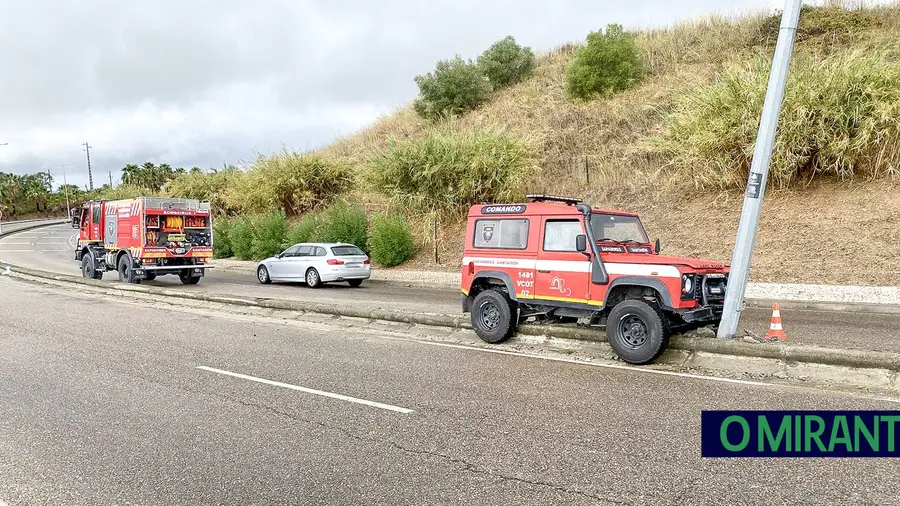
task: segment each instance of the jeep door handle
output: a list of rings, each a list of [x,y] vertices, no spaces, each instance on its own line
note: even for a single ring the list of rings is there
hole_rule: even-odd
[[[538,270],[539,273],[549,273],[552,271],[548,270]]]

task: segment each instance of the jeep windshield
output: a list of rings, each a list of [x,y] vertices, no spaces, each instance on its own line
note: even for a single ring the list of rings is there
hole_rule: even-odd
[[[644,244],[649,244],[649,240],[638,217],[614,214],[592,213],[591,220],[591,229],[595,241],[600,242],[615,242],[621,244],[633,243]]]

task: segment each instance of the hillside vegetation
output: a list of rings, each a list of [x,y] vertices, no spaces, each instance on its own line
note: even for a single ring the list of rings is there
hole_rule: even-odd
[[[340,208],[354,217],[354,240],[370,245],[402,244],[404,256],[391,255],[382,265],[455,269],[461,255],[464,210],[473,202],[519,200],[527,193],[551,193],[578,196],[598,206],[640,212],[652,237],[661,237],[664,252],[729,261],[781,14],[759,14],[733,19],[713,17],[665,28],[628,33],[615,24],[585,35],[585,44],[567,44],[537,56],[508,36],[473,61],[455,57],[437,63],[434,72],[415,78],[421,93],[416,100],[362,130],[316,152],[263,155],[246,171],[177,174],[161,191],[166,194],[208,198],[238,226],[236,231],[224,227],[219,237],[246,235],[245,258],[299,238],[321,237]],[[900,285],[900,268],[896,264],[900,209],[895,182],[900,163],[900,5],[854,8],[831,6],[803,8],[773,160],[752,276],[755,281],[828,282]],[[358,226],[404,237],[362,238]],[[283,230],[281,242],[269,238],[268,227]],[[273,226],[272,212],[288,223]],[[253,240],[273,246],[253,250]],[[378,227],[371,226],[373,213],[378,213]]]

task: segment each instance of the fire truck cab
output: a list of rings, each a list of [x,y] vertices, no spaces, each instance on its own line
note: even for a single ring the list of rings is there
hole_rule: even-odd
[[[139,283],[143,280],[152,280],[161,275],[177,274],[183,284],[197,284],[210,266],[206,263],[213,253],[213,238],[212,219],[209,202],[189,199],[138,197],[133,199],[109,201],[95,200],[84,203],[78,216],[79,238],[73,259],[80,262],[83,278],[101,279],[105,271],[117,271],[120,282]]]
[[[474,205],[469,210],[461,280],[462,310],[471,314],[472,329],[486,342],[498,343],[513,335],[518,324],[530,320],[570,323],[583,319],[593,326],[605,326],[610,346],[620,358],[629,363],[646,364],[656,360],[667,348],[671,333],[677,329],[717,325],[721,317],[729,268],[718,262],[659,255],[659,240],[652,245],[637,214],[596,209],[578,199],[530,194],[526,203]]]

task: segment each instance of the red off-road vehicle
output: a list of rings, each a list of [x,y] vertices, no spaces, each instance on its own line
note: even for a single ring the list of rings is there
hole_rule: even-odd
[[[729,268],[718,262],[660,255],[659,239],[652,245],[638,215],[624,212],[594,209],[578,199],[530,194],[526,203],[474,205],[469,211],[462,274],[463,311],[471,313],[473,328],[480,338],[489,343],[501,342],[514,334],[518,324],[530,319],[569,322],[585,319],[593,326],[606,326],[609,344],[619,357],[630,363],[645,364],[656,360],[667,348],[670,334],[678,330],[718,324],[721,317]]]

